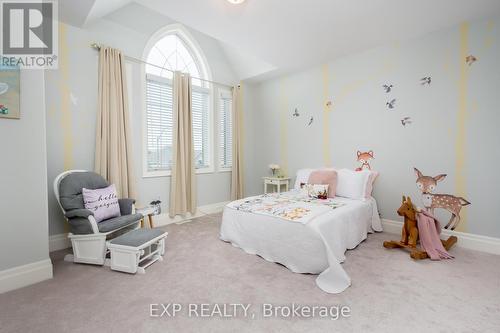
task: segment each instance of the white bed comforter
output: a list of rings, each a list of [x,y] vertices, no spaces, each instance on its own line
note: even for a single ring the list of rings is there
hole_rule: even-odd
[[[248,253],[256,254],[269,261],[281,263],[294,272],[319,274],[316,280],[317,285],[327,293],[340,293],[350,286],[351,282],[350,278],[341,265],[345,258],[345,250],[354,248],[367,237],[367,233],[382,230],[376,202],[373,198],[365,201],[347,199],[338,197],[324,201],[311,201],[301,196],[300,191],[293,190],[279,195],[268,195],[251,197],[229,203],[224,210],[220,234],[221,239],[241,248]]]

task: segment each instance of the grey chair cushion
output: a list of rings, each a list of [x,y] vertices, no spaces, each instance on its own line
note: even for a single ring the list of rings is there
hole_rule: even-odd
[[[119,228],[127,226],[137,222],[141,220],[143,216],[140,214],[132,214],[130,215],[124,215],[106,220],[102,221],[98,223],[98,228],[101,233],[103,233],[115,230]]]
[[[96,173],[92,172],[75,172],[64,177],[59,184],[59,190],[60,202],[65,211],[69,211],[75,209],[81,209],[85,208],[82,193],[82,188],[95,189],[103,188],[109,186],[108,182],[103,177]]]
[[[93,215],[95,214],[91,211],[87,209],[74,209],[65,213],[65,215],[68,219],[80,217],[81,218],[87,218],[91,215]]]
[[[135,201],[134,199],[123,198],[118,200],[121,215],[128,215],[132,213],[133,203],[134,205]]]
[[[75,217],[77,218],[72,218],[68,220],[70,227],[70,233],[80,235],[85,234],[93,234],[92,226],[87,218]]]
[[[155,229],[136,229],[118,237],[109,242],[112,244],[128,246],[133,247],[138,247],[159,236],[165,233],[165,230]]]

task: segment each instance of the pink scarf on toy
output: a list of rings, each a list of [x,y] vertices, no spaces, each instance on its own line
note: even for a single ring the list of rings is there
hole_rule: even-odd
[[[429,212],[425,210],[421,210],[423,211],[417,213],[417,220],[419,233],[420,243],[424,251],[426,251],[429,256],[432,260],[451,259],[453,258],[445,249],[440,239],[441,226],[438,220]]]

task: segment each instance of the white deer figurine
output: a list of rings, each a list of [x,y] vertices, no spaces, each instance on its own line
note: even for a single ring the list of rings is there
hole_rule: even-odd
[[[466,199],[447,194],[433,194],[438,182],[442,181],[446,176],[446,174],[441,174],[435,177],[425,176],[416,168],[414,168],[417,177],[416,182],[417,186],[422,193],[422,199],[424,206],[430,210],[433,215],[433,213],[435,208],[441,208],[451,212],[451,219],[445,227],[445,229],[451,228],[452,231],[457,227],[460,222],[460,212],[462,207],[471,204]]]

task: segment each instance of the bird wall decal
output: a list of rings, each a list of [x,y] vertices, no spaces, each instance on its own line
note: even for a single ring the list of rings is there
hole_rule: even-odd
[[[425,84],[430,85],[431,83],[431,77],[429,76],[425,77],[424,77],[420,79],[421,86],[422,85],[427,85]]]
[[[411,124],[412,122],[411,117],[403,117],[405,118],[401,119],[401,122],[404,127],[406,127],[407,124]]]
[[[466,62],[470,67],[476,60],[477,62],[477,58],[474,55],[470,55],[466,57]]]
[[[390,109],[394,109],[395,107],[396,99],[392,99],[392,100],[386,103],[386,104],[389,110]]]
[[[382,86],[385,92],[387,93],[391,92],[391,91],[393,87],[393,85],[391,84],[389,85],[385,84]]]

